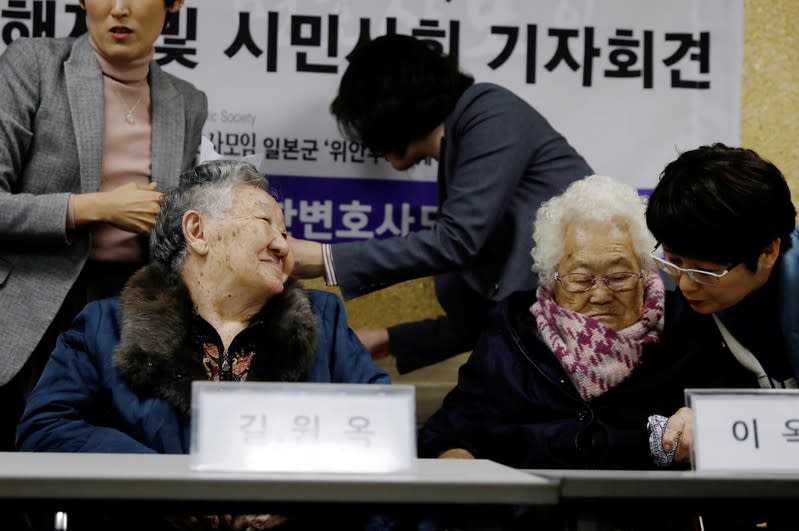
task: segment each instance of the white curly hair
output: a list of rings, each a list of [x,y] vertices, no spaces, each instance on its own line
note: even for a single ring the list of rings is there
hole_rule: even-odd
[[[537,211],[534,225],[533,238],[536,244],[531,253],[533,260],[532,270],[538,273],[542,283],[552,282],[555,273],[564,253],[563,241],[567,227],[574,222],[584,223],[610,222],[629,231],[633,242],[634,251],[642,268],[648,270],[654,266],[653,261],[649,255],[656,242],[647,227],[645,219],[645,201],[634,188],[610,177],[597,175],[592,175],[573,183],[561,194],[543,203]]]

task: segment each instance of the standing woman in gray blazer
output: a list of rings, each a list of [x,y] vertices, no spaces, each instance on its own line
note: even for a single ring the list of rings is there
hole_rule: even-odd
[[[0,57],[0,404],[0,450],[13,449],[13,434],[28,392],[36,382],[59,333],[88,301],[118,294],[130,274],[147,260],[147,239],[159,209],[160,191],[176,184],[179,173],[193,166],[207,112],[207,97],[192,85],[161,70],[154,60],[154,44],[170,15],[178,12],[184,0],[81,0],[89,33],[79,38],[53,38],[17,39]]]

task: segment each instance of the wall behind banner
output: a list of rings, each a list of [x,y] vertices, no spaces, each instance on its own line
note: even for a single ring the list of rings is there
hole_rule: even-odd
[[[760,154],[769,159],[783,171],[791,187],[795,204],[799,204],[799,44],[796,39],[799,26],[799,3],[794,0],[746,0],[744,4],[744,70],[742,88],[742,116],[741,139],[742,145],[755,149]]]
[[[799,3],[795,0],[744,0],[744,64],[742,98],[741,144],[756,150],[759,154],[775,163],[784,173],[791,187],[795,204],[799,205],[799,48],[796,30],[799,26]],[[430,277],[407,282],[351,301],[346,303],[353,328],[385,326],[406,320],[411,320],[441,315],[441,310],[436,302]],[[441,378],[443,372],[447,379],[456,377],[455,371],[460,359],[438,368],[426,369],[433,379]],[[320,283],[309,283],[314,287],[320,287]]]

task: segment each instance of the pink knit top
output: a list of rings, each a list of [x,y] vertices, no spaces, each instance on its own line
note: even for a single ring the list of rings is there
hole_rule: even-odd
[[[104,140],[100,191],[109,191],[131,182],[146,184],[151,181],[151,138],[152,134],[150,89],[148,81],[149,65],[154,52],[144,58],[124,64],[114,63],[94,48],[95,55],[103,72],[104,88]],[[90,258],[103,261],[126,262],[143,262],[144,256],[141,240],[135,233],[127,232],[105,223],[94,226]]]

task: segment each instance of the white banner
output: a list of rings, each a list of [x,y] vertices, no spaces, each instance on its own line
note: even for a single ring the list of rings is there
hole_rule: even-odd
[[[743,33],[742,0],[599,0],[344,0],[188,0],[177,20],[158,41],[156,59],[169,71],[194,83],[209,96],[209,118],[204,130],[218,152],[226,156],[266,153],[265,170],[283,201],[290,230],[296,236],[328,241],[391,235],[431,225],[435,207],[435,163],[425,164],[404,173],[395,172],[383,161],[342,138],[328,109],[347,63],[346,57],[359,41],[391,32],[411,34],[437,43],[445,53],[456,54],[462,69],[479,80],[505,85],[534,106],[578,149],[597,173],[615,176],[645,191],[652,188],[664,166],[682,150],[717,141],[738,145]],[[65,36],[85,30],[77,0],[0,0],[1,47],[21,35]]]

